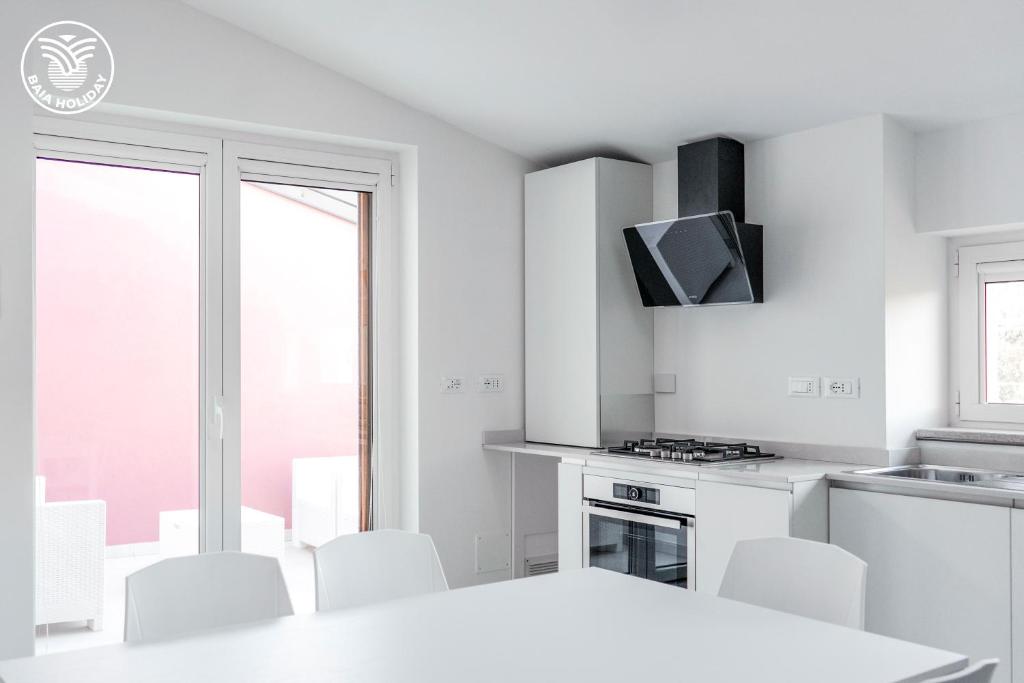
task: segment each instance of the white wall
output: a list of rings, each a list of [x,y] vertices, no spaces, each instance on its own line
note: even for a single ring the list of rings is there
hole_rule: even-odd
[[[886,444],[892,449],[916,446],[913,436],[916,429],[946,425],[950,402],[947,371],[948,345],[947,287],[949,271],[945,238],[916,232],[914,220],[915,135],[887,117],[883,122],[883,188],[885,240],[885,392]]]
[[[479,437],[483,429],[522,424],[522,175],[533,168],[525,160],[177,2],[116,0],[69,2],[44,0],[4,5],[0,64],[17,65],[24,43],[39,27],[59,19],[75,19],[89,23],[105,35],[115,54],[117,73],[107,103],[174,114],[170,118],[198,117],[364,140],[400,152],[400,238],[405,259],[398,287],[402,293],[402,349],[391,361],[403,374],[403,423],[390,428],[402,434],[404,498],[415,506],[402,511],[402,520],[433,534],[451,584],[459,586],[502,577],[475,575],[474,533],[508,528],[509,484],[508,462],[481,454]],[[31,652],[31,489],[32,455],[30,441],[31,371],[31,108],[17,78],[5,78],[0,93],[0,189],[5,218],[0,224],[0,546],[5,549],[0,575],[4,598],[0,610],[0,657]],[[507,380],[504,394],[440,396],[438,388],[441,375],[460,374],[471,380],[481,372],[503,372]]]
[[[917,135],[916,223],[918,231],[929,232],[1012,226],[1024,227],[1024,152],[1024,114],[1015,114],[946,128]]]
[[[31,106],[23,92],[13,92],[13,87],[20,87],[16,79],[7,77],[0,98],[0,237],[0,521],[0,546],[3,550],[0,562],[0,657],[29,653],[32,647],[34,606],[32,600],[33,570],[33,500],[32,399],[33,375],[32,313],[33,309],[31,273],[33,242],[30,226],[32,221],[33,167],[31,140],[27,134],[21,134],[31,114]],[[17,64],[13,46],[26,40],[17,21],[7,21],[7,8],[0,24],[1,64]]]
[[[913,233],[913,136],[890,119],[876,115],[746,144],[746,220],[764,225],[765,304],[700,308],[668,308],[655,311],[655,372],[677,373],[677,393],[656,396],[656,428],[660,432],[850,447],[842,453],[882,464],[912,445],[915,428],[945,424],[945,247],[943,239]],[[789,398],[786,394],[788,376],[860,377],[862,394],[859,400]],[[676,216],[676,161],[655,165],[655,218]]]
[[[749,439],[883,448],[885,443],[882,375],[884,371],[884,291],[881,118],[869,117],[746,144],[746,220],[764,225],[765,303],[760,305],[662,309],[655,312],[655,372],[677,373],[677,393],[656,396],[656,427],[663,432],[740,437]],[[788,375],[861,377],[861,400],[798,399],[786,397]],[[664,183],[663,174],[674,167],[661,163],[655,167],[655,213],[675,215],[675,183]],[[657,196],[658,189],[671,191],[672,199]]]

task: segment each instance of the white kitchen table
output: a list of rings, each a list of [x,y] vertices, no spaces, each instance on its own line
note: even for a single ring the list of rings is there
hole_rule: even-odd
[[[0,677],[7,683],[304,682],[518,682],[527,681],[594,682],[653,681],[822,683],[915,681],[964,668],[965,656],[595,569],[586,569],[463,589],[340,612],[284,618],[155,643],[110,646],[0,662]]]

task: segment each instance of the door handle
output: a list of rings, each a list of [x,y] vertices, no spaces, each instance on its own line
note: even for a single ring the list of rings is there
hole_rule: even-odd
[[[223,396],[215,396],[213,399],[211,420],[210,429],[210,433],[213,438],[222,440],[224,436],[224,423]]]

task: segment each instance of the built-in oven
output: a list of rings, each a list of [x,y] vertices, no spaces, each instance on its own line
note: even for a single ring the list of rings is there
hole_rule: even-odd
[[[587,567],[597,567],[685,588],[695,589],[695,490],[681,486],[671,486],[597,475],[585,474],[583,479],[582,531],[583,537],[583,564]]]

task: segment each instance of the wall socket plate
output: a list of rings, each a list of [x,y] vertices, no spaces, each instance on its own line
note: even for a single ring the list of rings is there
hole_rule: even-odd
[[[816,398],[820,396],[820,386],[818,377],[788,377],[788,396],[793,397]]]
[[[480,393],[499,393],[504,391],[504,377],[500,374],[488,374],[486,375],[480,375],[478,379],[478,389]]]
[[[860,383],[859,378],[850,378],[822,377],[822,390],[825,398],[855,399],[860,397]]]
[[[475,546],[476,574],[483,574],[498,571],[506,571],[511,569],[511,535],[507,530],[489,533],[479,533],[474,536]]]
[[[441,380],[441,393],[447,394],[462,393],[464,392],[464,378],[457,376],[452,376],[450,377],[443,377]]]

